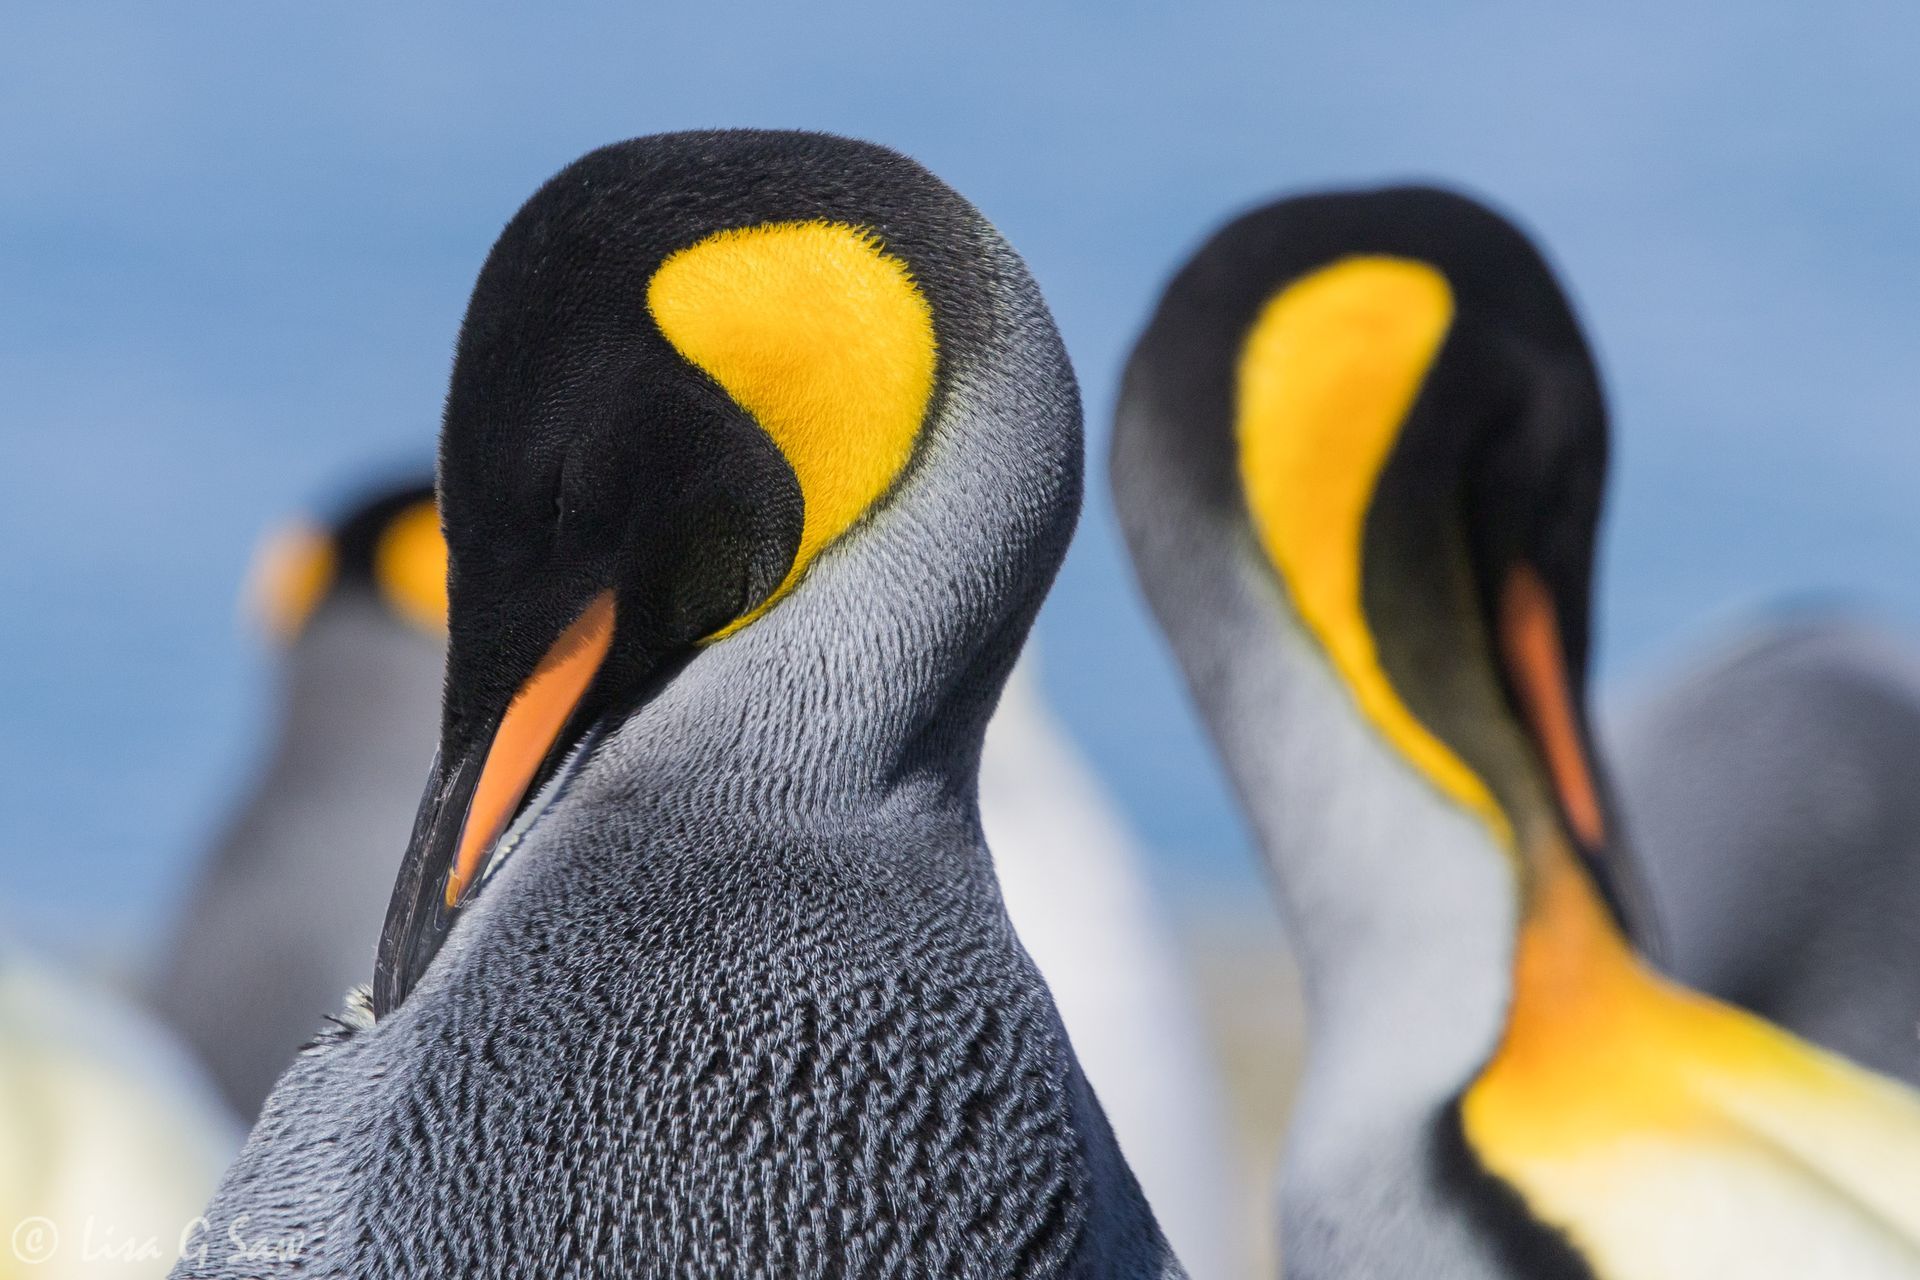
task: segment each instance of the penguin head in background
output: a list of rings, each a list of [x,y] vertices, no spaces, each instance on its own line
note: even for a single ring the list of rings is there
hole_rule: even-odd
[[[1480,819],[1508,850],[1566,841],[1591,867],[1609,899],[1638,896],[1615,858],[1585,713],[1592,562],[1606,464],[1607,428],[1597,372],[1571,309],[1539,252],[1507,221],[1475,202],[1427,187],[1291,198],[1245,216],[1220,231],[1172,283],[1129,368],[1127,397],[1169,419],[1199,415],[1183,450],[1166,449],[1160,463],[1214,505],[1236,508],[1241,551],[1283,587],[1290,620],[1321,653],[1375,732],[1444,798]],[[1136,444],[1123,423],[1114,473],[1123,490],[1148,468],[1125,465]],[[1523,884],[1532,874],[1523,855],[1515,867]]]
[[[443,636],[446,624],[446,555],[430,477],[380,487],[355,497],[325,526],[302,518],[270,532],[256,551],[246,592],[248,611],[275,641],[285,646],[297,642],[328,600],[342,593],[358,593],[377,601],[393,618],[434,637]]]
[[[588,154],[539,190],[506,227],[480,273],[460,337],[442,435],[439,481],[450,560],[450,644],[441,750],[389,914],[374,986],[378,1012],[396,1007],[493,867],[509,826],[545,784],[585,756],[598,734],[649,701],[694,658],[781,626],[823,565],[891,517],[902,551],[860,560],[861,590],[811,602],[823,631],[856,643],[863,625],[896,631],[887,680],[955,679],[941,661],[913,662],[912,626],[926,645],[950,644],[961,604],[979,606],[972,624],[993,659],[958,678],[997,689],[1070,536],[1079,494],[1078,401],[1058,340],[1017,260],[972,208],[918,165],[882,148],[814,134],[738,132],[643,138]],[[940,494],[915,498],[922,528],[914,533],[899,495],[941,472]],[[978,582],[947,584],[976,534],[993,538],[990,557],[959,565]],[[1032,401],[995,412],[980,406],[1010,386]],[[964,521],[943,558],[934,540],[940,520]],[[994,433],[1016,416],[1029,434],[1003,442]],[[1020,494],[997,492],[997,473],[1017,474]]]

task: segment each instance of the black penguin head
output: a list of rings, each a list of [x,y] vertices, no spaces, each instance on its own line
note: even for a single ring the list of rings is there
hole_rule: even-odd
[[[268,534],[256,552],[246,592],[250,611],[277,642],[295,644],[328,601],[350,593],[373,597],[398,620],[438,635],[446,626],[446,553],[440,532],[431,478],[425,476],[367,489],[341,507],[324,525],[305,519],[291,521]]]
[[[964,334],[977,285],[952,250],[978,216],[916,164],[881,148],[818,135],[744,132],[647,137],[592,152],[544,185],[508,224],[482,268],[461,333],[441,439],[440,495],[450,558],[450,649],[441,752],[391,907],[376,972],[376,1009],[395,1008],[432,957],[517,812],[595,725],[633,709],[697,647],[718,643],[779,605],[820,555],[882,502],[911,463],[941,385],[936,338]]]
[[[1128,366],[1128,395],[1154,400],[1159,418],[1194,433],[1190,450],[1161,452],[1210,503],[1239,511],[1255,546],[1343,683],[1383,736],[1443,793],[1499,828],[1560,827],[1594,858],[1608,839],[1584,711],[1592,555],[1605,468],[1606,420],[1596,371],[1571,309],[1542,257],[1514,226],[1478,203],[1432,188],[1397,188],[1286,199],[1244,216],[1220,231],[1176,277]]]

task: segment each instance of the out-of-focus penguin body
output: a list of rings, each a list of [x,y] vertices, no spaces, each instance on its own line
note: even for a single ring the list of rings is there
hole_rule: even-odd
[[[240,1133],[187,1052],[134,1005],[0,938],[0,1280],[69,1280],[163,1276],[195,1237],[195,1217],[238,1144]]]
[[[1596,372],[1572,310],[1539,253],[1514,226],[1477,203],[1434,189],[1400,188],[1286,199],[1230,222],[1175,276],[1129,362],[1117,416],[1112,470],[1118,506],[1145,592],[1172,643],[1272,868],[1301,964],[1308,1014],[1307,1057],[1279,1177],[1280,1249],[1293,1280],[1697,1280],[1705,1276],[1911,1280],[1920,1277],[1920,1094],[1657,975],[1633,947],[1645,903],[1595,765],[1585,713],[1591,565],[1606,458],[1606,421]]]
[[[1865,1065],[1920,1086],[1920,788],[1913,783],[1920,758],[1920,654],[1892,633],[1865,622],[1812,618],[1769,625],[1706,658],[1630,712],[1611,736],[1619,798],[1664,923],[1664,966],[1680,980],[1752,1011]]]
[[[661,135],[595,151],[551,180],[507,226],[481,274],[462,334],[441,446],[441,499],[450,554],[450,655],[441,747],[384,929],[372,998],[294,1063],[208,1212],[216,1231],[245,1217],[249,1240],[303,1235],[302,1276],[1105,1276],[1179,1273],[1003,911],[976,813],[977,767],[984,724],[1071,532],[1080,486],[1077,394],[1056,333],[1022,264],[971,207],[912,162],[882,149],[817,135],[743,132]],[[218,1255],[180,1268],[183,1277],[291,1274],[295,1267]]]
[[[432,756],[439,719],[444,641],[431,585],[445,576],[430,483],[409,483],[363,500],[327,531],[288,531],[270,544],[257,567],[253,594],[269,628],[283,640],[275,737],[262,773],[194,883],[151,984],[153,1004],[199,1052],[235,1111],[250,1122],[281,1073],[350,987],[367,981],[399,850],[418,806],[418,775]]]

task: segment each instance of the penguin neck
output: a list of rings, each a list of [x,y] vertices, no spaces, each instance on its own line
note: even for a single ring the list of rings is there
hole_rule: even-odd
[[[949,373],[931,424],[907,473],[869,517],[821,554],[790,594],[755,622],[698,651],[658,694],[625,721],[595,753],[592,771],[670,780],[673,786],[726,789],[754,812],[787,815],[868,807],[906,786],[972,807],[984,729],[1069,540],[1078,509],[1082,467],[1078,400],[1063,353],[1035,298],[1026,314],[1003,315],[982,339],[985,349]]]
[[[1438,1121],[1497,1048],[1511,991],[1519,902],[1515,863],[1482,822],[1445,798],[1385,742],[1300,625],[1276,582],[1248,542],[1210,608],[1191,611],[1209,623],[1190,632],[1185,645],[1195,687],[1269,865],[1302,973],[1308,1016],[1308,1060],[1290,1145],[1289,1167],[1332,1178],[1359,1165],[1419,1159]]]
[[[1188,384],[1206,353],[1175,350],[1165,363],[1131,372],[1116,422],[1113,471],[1122,521],[1155,613],[1167,631],[1266,860],[1302,976],[1308,1023],[1308,1058],[1289,1139],[1288,1186],[1305,1170],[1416,1165],[1446,1110],[1495,1049],[1509,996],[1519,907],[1514,863],[1482,823],[1441,796],[1374,728],[1303,625],[1254,535],[1231,451],[1186,425],[1228,410]]]
[[[1563,1110],[1555,1101],[1592,1095],[1596,1044],[1634,1042],[1651,1020],[1690,1020],[1688,1001],[1651,974],[1633,948],[1558,818],[1546,808],[1524,807],[1500,828],[1442,793],[1386,743],[1279,598],[1271,603],[1288,616],[1268,671],[1254,676],[1286,687],[1284,712],[1263,749],[1258,731],[1225,707],[1219,712],[1237,773],[1294,924],[1313,1026],[1300,1143],[1324,1142],[1323,1164],[1339,1168],[1354,1154],[1338,1148],[1372,1129],[1366,1153],[1428,1140],[1436,1123],[1453,1124],[1456,1103],[1471,1145],[1501,1144]],[[1248,692],[1228,705],[1280,707],[1282,698]]]

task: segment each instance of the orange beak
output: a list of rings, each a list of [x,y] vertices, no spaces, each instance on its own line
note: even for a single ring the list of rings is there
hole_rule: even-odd
[[[1535,569],[1522,563],[1510,572],[1502,595],[1499,614],[1500,647],[1526,719],[1546,763],[1548,774],[1572,834],[1587,851],[1600,851],[1607,835],[1601,805],[1579,728],[1565,667],[1565,654],[1550,593]]]
[[[375,973],[375,1010],[380,1015],[397,1006],[422,974],[450,930],[457,913],[483,878],[489,860],[544,768],[567,743],[561,739],[610,651],[616,619],[612,591],[597,594],[553,643],[508,704],[491,734],[456,759],[437,759],[382,931]]]
[[[495,734],[462,828],[456,856],[447,878],[444,904],[454,907],[511,820],[532,781],[605,658],[612,640],[614,611],[611,592],[601,592],[555,642],[512,701]]]

